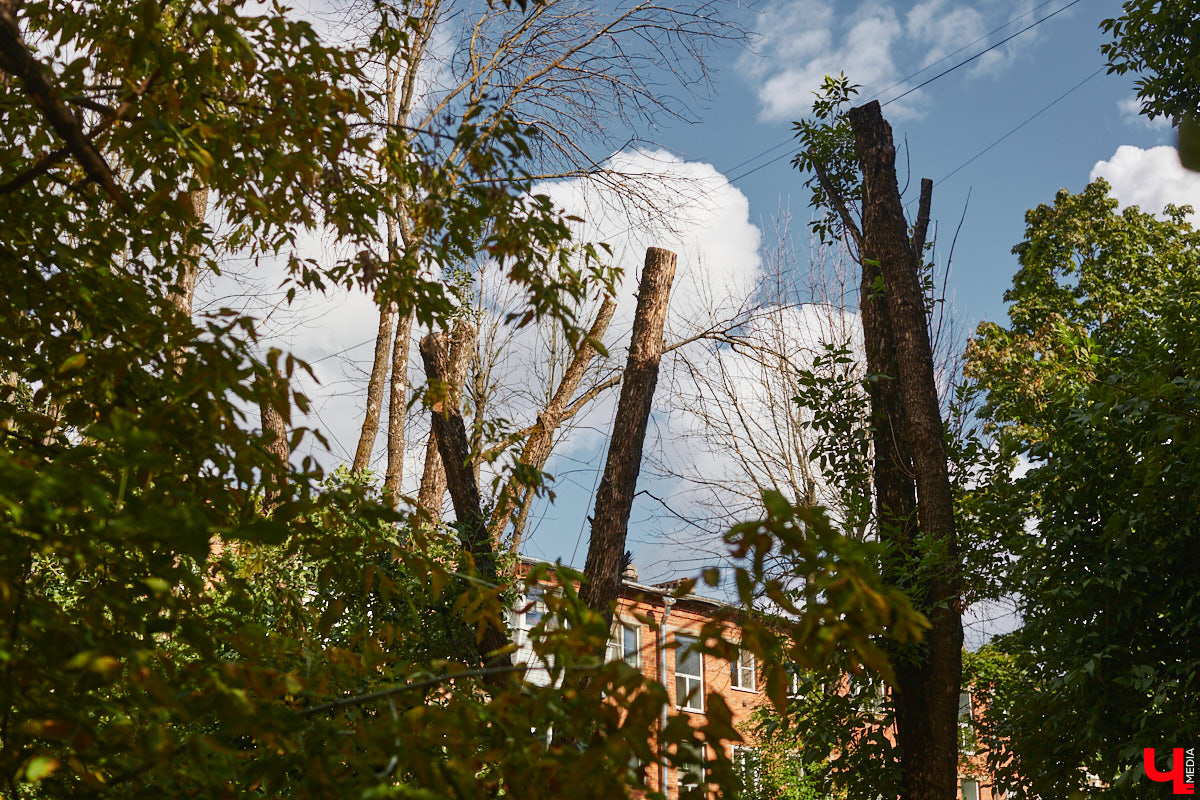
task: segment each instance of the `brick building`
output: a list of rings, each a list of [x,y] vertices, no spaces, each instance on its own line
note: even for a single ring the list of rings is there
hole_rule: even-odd
[[[607,652],[609,660],[623,659],[651,680],[663,683],[669,695],[669,711],[695,718],[705,715],[705,695],[714,692],[721,695],[732,712],[734,726],[748,731],[754,711],[768,701],[759,687],[759,670],[753,654],[742,651],[735,663],[691,650],[687,646],[697,640],[702,626],[720,612],[729,612],[728,603],[694,594],[673,599],[674,582],[652,585],[638,583],[636,570],[631,569],[624,575]],[[510,619],[517,648],[513,661],[530,665],[525,679],[540,686],[550,682],[546,668],[538,666],[527,633],[538,623],[546,609],[540,597],[555,587],[548,582],[519,601]],[[644,765],[645,785],[663,792],[672,800],[678,797],[681,786],[703,782],[703,754],[697,754],[695,767],[673,767],[660,762]],[[983,756],[977,753],[967,757],[976,766],[960,779],[960,800],[1004,800],[1002,795],[993,791],[983,772]],[[753,753],[753,744],[735,746],[725,754],[737,762]],[[736,623],[730,622],[725,638],[736,643],[740,638]],[[971,696],[962,696],[963,715],[971,714]],[[657,630],[642,621],[654,620]],[[536,562],[526,559],[525,568]]]

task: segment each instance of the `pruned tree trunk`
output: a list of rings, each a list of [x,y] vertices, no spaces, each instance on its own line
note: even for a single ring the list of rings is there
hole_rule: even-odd
[[[616,309],[616,300],[609,295],[603,301],[584,340],[580,344],[550,401],[539,416],[534,428],[529,434],[518,460],[519,464],[540,471],[545,467],[551,452],[554,435],[592,360],[598,352],[597,346],[607,330]],[[514,476],[505,486],[489,523],[489,530],[495,547],[500,548],[503,533],[514,511],[519,511],[514,527],[513,539],[510,543],[510,551],[514,553],[518,551],[532,496],[532,488]]]
[[[676,254],[659,248],[648,248],[640,284],[630,346],[605,468],[596,498],[588,552],[580,594],[582,601],[603,616],[607,624],[611,624],[614,603],[619,592],[622,561],[625,552],[628,524],[641,464],[645,436],[663,348],[663,331],[676,264]]]
[[[290,448],[287,432],[287,423],[290,416],[288,392],[284,377],[276,375],[264,385],[260,378],[255,378],[261,390],[259,394],[260,423],[264,445],[275,462],[272,472],[264,471],[264,511],[269,514],[278,502],[283,493],[288,467]]]
[[[958,730],[958,698],[961,686],[961,650],[963,641],[958,574],[958,555],[952,494],[928,328],[919,274],[932,185],[927,181],[922,184],[922,208],[913,240],[909,238],[895,171],[895,151],[890,127],[882,117],[878,102],[852,109],[848,114],[863,175],[861,262],[864,266],[864,289],[875,286],[874,264],[883,283],[896,367],[887,374],[895,379],[896,392],[887,391],[884,426],[876,429],[877,461],[888,461],[893,444],[884,437],[906,440],[916,492],[919,529],[944,558],[923,581],[925,593],[912,599],[933,623],[922,646],[897,663],[897,743],[901,752],[902,796],[906,800],[952,800],[957,792]],[[881,526],[881,535],[894,538],[897,561],[908,560],[905,572],[910,581],[912,565],[918,562],[910,525],[892,515],[908,504],[908,484],[877,488],[881,509],[881,524],[892,519],[901,524],[894,531]],[[868,352],[886,349],[886,342],[868,339]],[[899,395],[904,430],[896,422],[895,394]],[[878,316],[882,310],[876,301],[869,314]],[[894,466],[904,467],[903,455]]]
[[[460,409],[460,393],[451,380],[450,354],[445,335],[429,334],[420,342],[420,350],[431,392],[431,427],[436,438],[455,512],[463,548],[471,557],[479,574],[486,580],[496,580],[497,572],[495,555],[482,512],[481,497],[470,462],[470,446]],[[487,667],[500,667],[512,665],[509,653],[496,654],[508,645],[507,632],[493,621],[485,624],[480,645],[479,657]]]
[[[365,414],[353,463],[353,471],[358,472],[366,470],[369,466],[379,428],[385,382],[388,372],[388,357],[393,347],[394,330],[398,313],[395,303],[388,303],[381,308],[371,372],[368,384]]]
[[[427,516],[433,525],[439,521],[447,488],[447,477],[440,453],[436,433],[431,430],[427,444],[423,472],[418,494],[418,506]],[[475,351],[477,328],[465,320],[459,320],[451,333],[445,379],[452,385],[457,409],[461,415],[461,404],[462,392]]]
[[[410,311],[401,321],[396,331],[392,349],[387,444],[387,463],[384,486],[384,494],[393,507],[397,506],[401,492],[403,476],[407,403],[407,383],[410,343],[413,321],[413,315]]]
[[[195,290],[198,277],[201,249],[197,243],[187,247],[186,255],[181,261],[183,268],[172,299],[179,312],[190,319],[193,311]],[[187,192],[181,197],[190,227],[194,229],[203,223],[207,211],[209,190],[206,186]]]

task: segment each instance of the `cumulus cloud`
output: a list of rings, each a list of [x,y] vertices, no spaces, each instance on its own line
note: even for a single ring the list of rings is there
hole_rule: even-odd
[[[1147,212],[1160,213],[1166,204],[1187,205],[1200,210],[1200,174],[1183,169],[1174,147],[1162,146],[1146,149],[1122,144],[1110,159],[1097,162],[1090,174],[1091,181],[1102,177],[1110,183],[1113,193],[1123,207],[1137,205]],[[1200,219],[1195,212],[1188,217],[1193,225],[1200,225]]]
[[[1126,123],[1136,127],[1145,128],[1164,133],[1172,129],[1170,119],[1164,116],[1159,116],[1151,118],[1141,114],[1141,102],[1135,95],[1118,101],[1117,106],[1120,116]]]
[[[843,72],[863,89],[861,96],[890,100],[933,73],[912,74],[966,57],[1013,32],[1032,19],[1032,0],[1024,0],[1018,5],[980,0],[970,3],[947,0],[923,0],[903,8],[897,3],[870,0],[839,14],[834,5],[813,0],[794,0],[773,4],[761,13],[756,28],[763,44],[757,54],[742,60],[743,71],[757,87],[763,119],[795,119],[809,114],[813,96],[825,75]],[[1031,31],[977,59],[966,72],[973,77],[997,75],[1011,63],[1020,49],[1028,47],[1037,38],[1037,31]],[[922,92],[917,90],[889,109],[893,117],[920,116],[928,103]]]

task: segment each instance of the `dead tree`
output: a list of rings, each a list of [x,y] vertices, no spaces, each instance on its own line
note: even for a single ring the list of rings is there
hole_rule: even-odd
[[[932,181],[923,180],[917,222],[910,240],[897,181],[891,128],[881,115],[879,103],[873,102],[848,111],[862,173],[862,230],[858,235],[863,277],[863,322],[870,372],[879,376],[871,392],[876,450],[876,487],[881,537],[894,544],[888,578],[922,594],[912,598],[933,624],[920,648],[896,653],[897,743],[901,752],[902,796],[906,800],[949,800],[957,791],[958,703],[961,680],[962,632],[955,519],[929,334],[919,276],[929,215]],[[913,582],[912,565],[922,560],[914,536],[917,528],[944,555],[931,574]],[[915,487],[916,527],[912,512]]]
[[[663,348],[663,331],[676,264],[676,254],[659,248],[648,248],[640,284],[628,356],[605,468],[596,498],[589,545],[580,597],[591,608],[602,614],[607,624],[611,623],[614,603],[620,588],[622,558],[625,553],[628,523],[641,464],[645,436]]]
[[[273,461],[271,474],[263,474],[264,494],[263,508],[268,515],[278,503],[283,493],[284,485],[288,472],[290,445],[287,433],[287,424],[290,413],[287,385],[285,379],[272,369],[272,377],[263,378],[260,374],[255,380],[259,396],[260,422],[264,446]]]
[[[482,579],[495,581],[498,577],[495,554],[482,511],[481,496],[471,463],[469,440],[460,410],[460,391],[450,380],[450,354],[444,334],[428,334],[420,342],[420,350],[430,388],[432,430],[437,442],[456,516],[461,544],[465,553],[469,555]],[[493,620],[486,623],[479,646],[479,658],[486,667],[511,667],[510,654],[501,651],[508,645],[507,632]]]
[[[452,393],[460,414],[462,391],[474,353],[477,331],[475,326],[461,319],[452,330],[448,351],[448,361],[444,378],[447,383],[447,397],[445,402],[449,402]],[[440,518],[447,487],[447,474],[440,455],[438,439],[435,433],[431,430],[427,443],[423,472],[418,495],[418,507],[428,516],[431,523],[436,523]],[[393,390],[393,403],[400,393]]]

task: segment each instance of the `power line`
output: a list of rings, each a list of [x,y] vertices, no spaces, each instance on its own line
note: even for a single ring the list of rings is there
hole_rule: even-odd
[[[990,46],[982,51],[969,58],[957,63],[940,73],[880,105],[886,106],[926,86],[940,78],[976,60],[991,51],[1059,14],[1082,1],[1080,0],[1072,0],[1070,2],[1053,12]]]
[[[1011,19],[974,40],[963,45],[951,52],[875,93],[870,99],[877,99],[891,90],[906,83],[912,79],[947,61],[971,47],[982,42],[1019,21],[1038,12],[1057,0],[1044,0],[1040,4],[1026,12]],[[772,152],[788,145],[794,140],[788,139],[729,167],[727,171],[732,172]]]
[[[972,62],[1080,2],[1082,0],[1070,0],[1070,2],[1044,17],[1033,22],[1021,29],[979,52],[961,61],[903,93],[882,103],[881,107],[886,106]],[[774,164],[789,156],[790,151],[767,161],[728,179],[730,183],[740,180],[766,167]],[[789,138],[734,166],[730,171],[792,143],[795,139]],[[906,78],[876,94],[873,99],[876,99],[885,92],[909,79]],[[996,30],[1002,29],[1023,17],[1017,17]],[[927,67],[908,77],[917,76],[931,67]],[[966,45],[957,52],[971,45]]]
[[[872,99],[876,99],[885,93],[901,85],[923,73],[952,58],[967,49],[987,39],[1018,21],[1033,14],[1056,1],[1054,0],[1043,0],[1043,2],[1026,12],[1009,20],[1003,24],[974,40],[962,46],[915,72],[899,80],[876,93]]]
[[[942,177],[937,182],[942,183],[955,174],[985,154],[1072,93],[1101,73],[1106,68],[1102,66],[1061,94],[1013,128]]]

